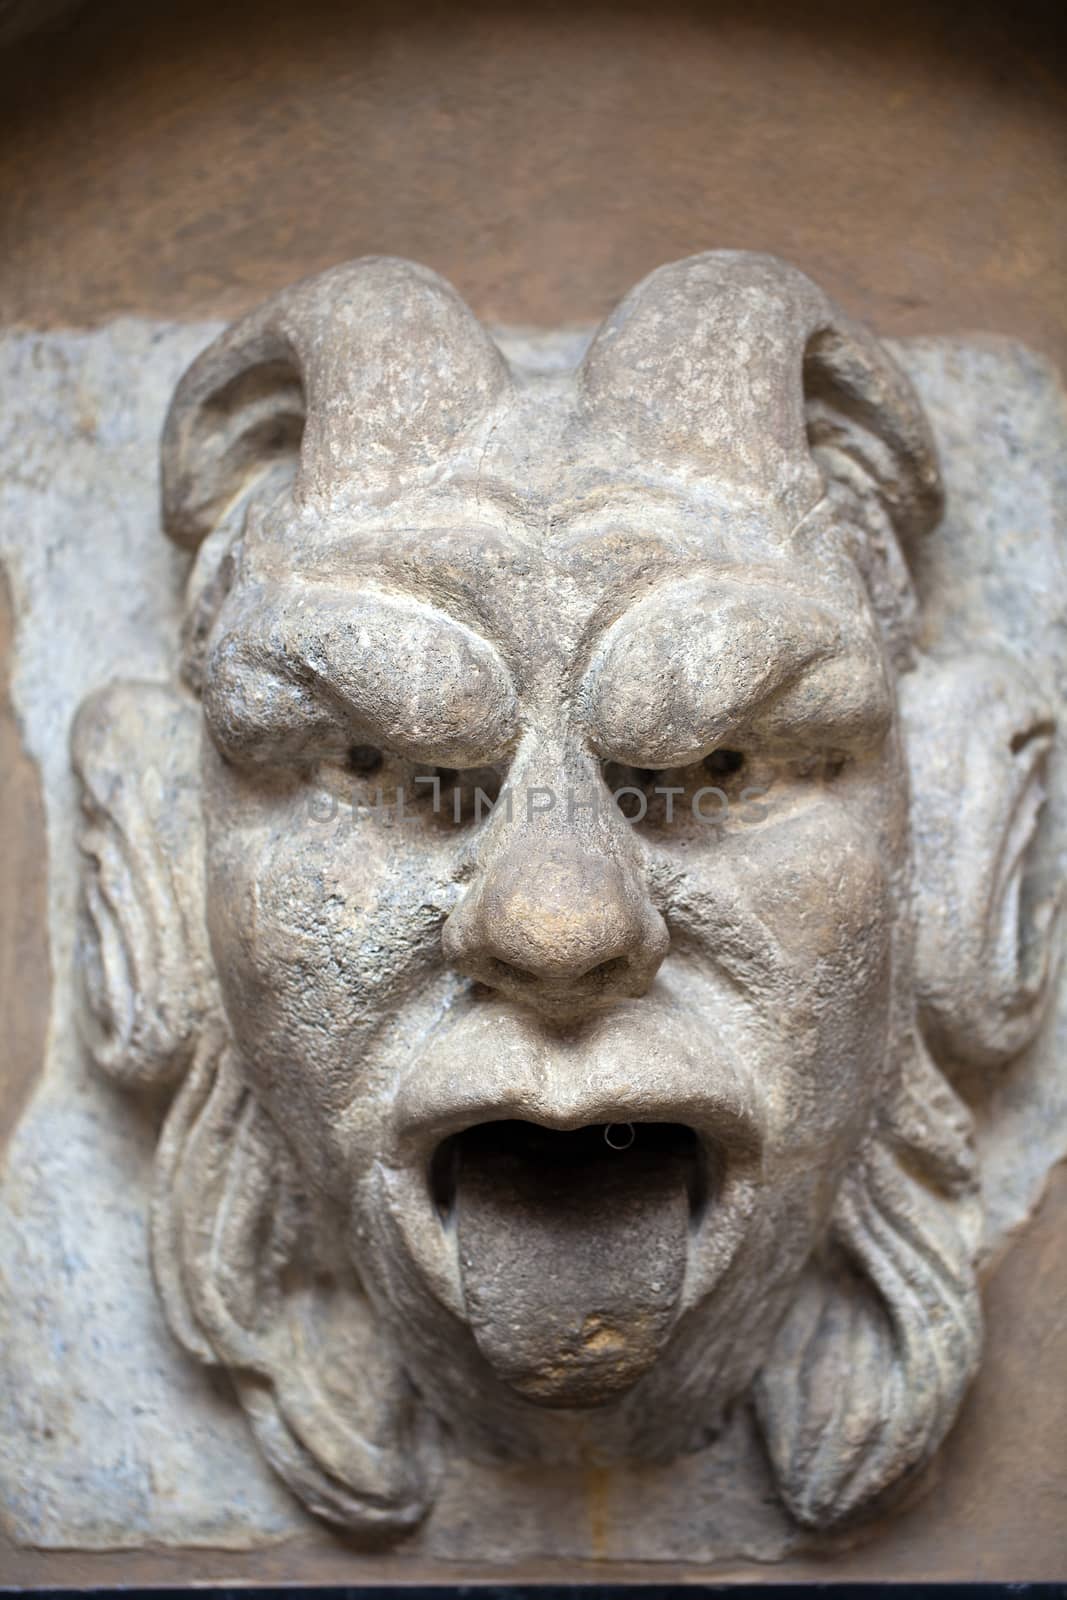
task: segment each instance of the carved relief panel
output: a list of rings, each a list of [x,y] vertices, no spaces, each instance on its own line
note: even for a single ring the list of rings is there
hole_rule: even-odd
[[[644,1498],[630,1557],[711,1561],[842,1538],[919,1486],[982,1360],[980,1262],[1033,1203],[1067,1140],[1067,1095],[1055,1035],[1062,806],[1054,756],[1063,667],[1051,486],[1063,409],[1051,376],[1019,348],[918,341],[891,352],[796,269],[769,256],[713,251],[652,272],[591,335],[487,331],[440,277],[408,262],[368,257],[295,285],[209,341],[178,381],[162,435],[162,532],[149,599],[124,603],[157,670],[103,672],[72,722],[80,857],[76,942],[81,1046],[94,1064],[88,1127],[139,1127],[131,1210],[150,1219],[151,1265],[115,1280],[162,1307],[167,1358],[214,1408],[204,1427],[249,1478],[241,1537],[273,1539],[306,1511],[359,1543],[471,1554],[464,1506],[533,1505],[503,1537],[510,1552],[598,1553],[555,1505],[555,1486],[603,1471],[621,1503]],[[64,1526],[45,1460],[14,1530]],[[45,1108],[6,1181],[12,1208],[41,1178],[29,1152]],[[155,1538],[202,1538],[195,1515],[148,1511]],[[993,382],[1005,417],[976,425]]]

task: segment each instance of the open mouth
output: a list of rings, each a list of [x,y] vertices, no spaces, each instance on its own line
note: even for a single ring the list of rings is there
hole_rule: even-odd
[[[716,1178],[703,1141],[690,1126],[668,1122],[598,1123],[567,1131],[525,1121],[502,1120],[479,1123],[441,1141],[434,1154],[429,1174],[433,1199],[444,1226],[455,1230],[466,1311],[478,1346],[499,1377],[529,1400],[551,1407],[589,1407],[601,1404],[630,1387],[656,1360],[675,1322],[684,1281],[690,1234],[707,1207],[709,1182]]]

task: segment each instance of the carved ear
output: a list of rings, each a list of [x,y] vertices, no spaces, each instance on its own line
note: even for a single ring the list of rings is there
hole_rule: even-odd
[[[195,1358],[227,1368],[267,1461],[312,1513],[365,1537],[394,1537],[418,1523],[430,1504],[429,1472],[435,1453],[430,1417],[419,1414],[411,1389],[378,1331],[371,1307],[340,1251],[330,1260],[323,1218],[314,1220],[283,1138],[240,1079],[218,1033],[205,1039],[194,1069],[169,1114],[158,1151],[152,1233],[154,1271],[168,1320],[176,1337]]]
[[[1054,729],[1050,711],[1023,670],[1010,661],[974,656],[943,663],[923,662],[900,682],[901,700],[912,783],[914,885],[917,915],[916,979],[923,1029],[946,1069],[993,1068],[1016,1056],[1036,1036],[1051,996],[1056,926],[1063,891],[1052,862],[1041,863],[1039,827]]]
[[[429,269],[390,258],[365,258],[290,287],[226,331],[193,363],[176,390],[162,439],[163,518],[166,534],[185,548],[196,548],[267,473],[294,474],[296,499],[327,501],[340,483],[366,498],[394,490],[402,474],[432,469],[511,382],[506,364],[484,329],[448,284]]]
[[[878,495],[904,550],[938,521],[942,491],[933,439],[914,390],[880,343],[868,331],[846,319],[805,275],[771,256],[723,251],[696,256],[658,269],[636,286],[602,326],[579,373],[584,403],[601,427],[630,440],[641,461],[664,461],[693,476],[755,492],[762,504],[779,504],[787,530],[809,509],[845,460]]]
[[[980,1224],[980,1207],[969,1139],[969,1117],[917,1041],[895,1102],[858,1153],[838,1193],[826,1248],[808,1267],[756,1386],[757,1410],[783,1499],[798,1522],[821,1529],[872,1509],[889,1491],[899,1488],[930,1459],[948,1431],[979,1362],[982,1330],[974,1263]]]
[[[145,1088],[173,1082],[188,1067],[198,1038],[219,1005],[204,920],[204,890],[199,785],[200,718],[196,706],[177,690],[163,685],[118,682],[93,694],[81,705],[72,730],[72,763],[79,783],[84,821],[79,840],[83,860],[77,958],[84,993],[83,1030],[96,1065],[123,1086]]]

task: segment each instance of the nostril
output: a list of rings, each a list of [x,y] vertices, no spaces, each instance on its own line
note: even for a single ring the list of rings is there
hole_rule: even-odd
[[[591,991],[605,987],[632,965],[627,957],[616,957],[595,964],[583,972],[563,971],[554,974],[545,970],[532,970],[499,958],[488,958],[484,964],[486,980],[490,983],[516,986],[551,985],[553,980],[572,989],[577,985]]]
[[[630,970],[632,963],[628,957],[618,957],[603,961],[582,975],[584,981],[600,986],[606,985],[614,979]]]
[[[490,982],[519,985],[528,984],[537,980],[535,974],[517,965],[494,958],[488,958],[485,963],[486,975]]]

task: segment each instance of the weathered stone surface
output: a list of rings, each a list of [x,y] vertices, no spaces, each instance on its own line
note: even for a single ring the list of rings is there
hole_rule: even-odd
[[[17,1539],[49,1545],[132,1545],[148,1539],[178,1543],[261,1542],[303,1527],[303,1517],[259,1463],[227,1396],[168,1342],[150,1293],[143,1244],[148,1167],[158,1131],[157,1111],[135,1111],[91,1074],[74,1042],[71,995],[61,984],[46,1082],[12,1144],[5,1188],[5,1230],[0,1260],[16,1263],[8,1272],[8,1304],[16,1336],[6,1405],[10,1405],[7,1520]],[[65,769],[64,729],[87,685],[114,677],[167,680],[175,654],[179,571],[157,539],[153,444],[169,388],[190,353],[208,337],[209,329],[148,329],[131,323],[100,335],[9,338],[4,349],[17,380],[5,526],[19,530],[5,551],[21,617],[20,655],[14,690],[29,744],[45,771],[53,852],[51,927],[56,971],[65,971],[72,958],[75,866],[69,842],[75,799]],[[948,489],[948,517],[913,557],[921,602],[920,642],[935,666],[904,674],[914,705],[905,698],[916,785],[912,815],[934,820],[912,826],[921,853],[926,826],[931,861],[961,869],[938,880],[938,896],[956,894],[952,915],[963,916],[983,879],[973,846],[951,834],[954,811],[950,803],[937,810],[934,795],[960,792],[955,768],[944,771],[943,747],[958,734],[947,700],[960,670],[935,667],[948,652],[973,656],[992,642],[1003,661],[999,677],[990,668],[963,672],[962,690],[1005,721],[1008,753],[1038,758],[1021,770],[1013,760],[987,770],[996,759],[981,748],[981,725],[972,717],[979,753],[988,768],[972,799],[1010,790],[1007,818],[1026,816],[1028,788],[1046,750],[1045,702],[1060,703],[1063,671],[1061,587],[1047,577],[1059,560],[1056,494],[1063,402],[1046,368],[1017,348],[932,341],[899,349],[933,423]],[[437,1493],[429,1518],[409,1538],[408,1547],[435,1555],[469,1555],[474,1543],[485,1559],[513,1559],[527,1553],[597,1554],[585,1490],[590,1470],[608,1474],[624,1547],[612,1549],[618,1558],[697,1561],[747,1555],[773,1557],[792,1547],[799,1530],[775,1500],[765,1461],[747,1407],[736,1408],[717,1443],[653,1466],[646,1457],[663,1454],[663,1439],[671,1437],[670,1405],[631,1406],[628,1421],[600,1410],[562,1417],[562,1427],[532,1420],[552,1415],[499,1398],[476,1363],[466,1376],[463,1333],[433,1330],[421,1351],[409,1329],[375,1343],[375,1317],[353,1318],[350,1299],[341,1329],[305,1294],[298,1310],[282,1317],[284,1343],[276,1325],[260,1353],[225,1362],[237,1368],[239,1386],[262,1441],[264,1428],[276,1426],[260,1409],[261,1394],[239,1376],[248,1361],[264,1363],[278,1384],[278,1363],[298,1368],[308,1332],[343,1343],[364,1375],[368,1362],[385,1362],[371,1397],[389,1402],[361,1416],[364,1434],[391,1422],[390,1406],[404,1407],[402,1393],[390,1402],[389,1354],[400,1344],[421,1385],[448,1415],[447,1387],[482,1383],[463,1404],[478,1412],[464,1445],[424,1436],[429,1477],[407,1479],[409,1452],[403,1452],[385,1496],[395,1507]],[[576,1122],[699,1122],[702,1086],[695,1068],[692,1088],[676,1089],[667,1115],[664,1082],[687,1060],[687,1030],[710,1002],[684,973],[673,977],[669,956],[647,998],[630,1002],[637,1016],[646,1004],[655,1021],[652,1035],[624,1019],[620,1025],[609,1005],[600,1042],[583,1059],[600,1099],[566,1113],[551,1102],[562,1091],[564,1058],[550,1040],[605,996],[576,990],[574,974],[559,957],[573,939],[580,966],[585,940],[594,956],[630,933],[590,916],[587,908],[613,904],[589,862],[576,864],[573,838],[535,831],[519,843],[513,861],[506,841],[461,880],[474,885],[462,907],[452,900],[446,954],[483,983],[512,995],[502,1010],[475,1006],[462,1022],[458,1042],[441,1035],[431,1010],[424,1019],[414,1004],[398,1049],[421,1028],[438,1028],[433,1070],[419,1081],[400,1079],[399,1104],[423,1116],[428,1092],[432,1100],[437,1079],[454,1104],[465,1097],[483,1122],[489,1080],[500,1056],[501,1083],[512,1097],[507,1115],[572,1127]],[[106,963],[89,986],[95,1009],[109,1024],[94,1044],[101,1064],[126,1081],[174,1082],[205,1039],[164,1142],[163,1170],[174,1175],[168,1193],[178,1196],[176,1221],[165,1223],[157,1260],[172,1325],[194,1353],[218,1355],[211,1342],[236,1336],[203,1322],[203,1304],[184,1324],[175,1280],[167,1281],[168,1240],[178,1260],[182,1208],[210,1205],[217,1161],[245,1160],[239,1192],[262,1195],[273,1226],[293,1208],[293,1228],[306,1226],[299,1209],[308,1201],[286,1187],[290,1158],[278,1141],[278,1105],[286,1105],[285,1137],[313,1151],[325,1101],[318,1107],[310,1087],[271,1078],[270,1048],[255,1047],[253,1079],[274,1113],[265,1116],[239,1073],[211,1045],[211,1026],[204,1021],[217,1003],[202,959],[195,950],[173,968],[162,958],[177,948],[176,922],[148,969],[152,979],[152,1017],[114,1003],[125,990]],[[919,971],[919,997],[932,1034],[951,1041],[939,1064],[953,1075],[977,1117],[987,1220],[986,1249],[995,1244],[1031,1207],[1050,1163],[1067,1143],[1061,1046],[1058,1053],[1052,1022],[1033,1044],[1012,1034],[1005,1044],[1005,1007],[1013,1019],[1026,1009],[1016,941],[1002,942],[978,1045],[968,1036],[961,1048],[960,1031],[975,1021],[975,1005],[954,1017],[953,984],[935,982],[940,945],[928,940],[929,972]],[[794,443],[776,454],[771,421],[757,419],[727,453],[718,450],[713,492],[694,482],[693,461],[708,462],[709,440],[680,436],[675,428],[665,450],[661,419],[682,398],[680,416],[692,418],[693,346],[672,376],[668,363],[628,391],[619,389],[616,337],[602,342],[600,356],[586,366],[586,404],[607,404],[608,424],[598,487],[622,464],[654,463],[685,480],[685,493],[734,541],[733,550],[758,548],[765,535],[755,529],[759,496],[784,484],[784,499],[802,507],[809,468]],[[597,753],[635,768],[674,763],[695,746],[677,702],[660,704],[656,664],[671,661],[675,688],[695,659],[694,684],[715,666],[700,658],[706,646],[698,634],[674,657],[674,636],[687,617],[723,617],[722,637],[732,642],[732,673],[749,671],[768,638],[791,650],[790,620],[772,588],[762,591],[754,624],[700,575],[688,572],[667,621],[646,609],[638,589],[635,625],[614,621],[599,659],[591,701],[611,748]],[[180,887],[195,878],[195,866],[182,864],[183,817],[189,794],[180,781],[181,748],[193,701],[173,697],[161,720],[127,689],[98,700],[80,722],[75,750],[95,828],[90,850],[101,861],[110,849],[135,851],[145,817],[145,838],[158,840],[161,830],[175,830],[164,855]],[[489,1241],[489,1259],[500,1258],[483,1279],[475,1261],[465,1278],[467,1314],[484,1314],[476,1345],[502,1379],[544,1395],[555,1381],[544,1345],[550,1330],[527,1346],[508,1335],[508,1272],[515,1272],[512,1301],[524,1306],[531,1327],[537,1312],[537,1285],[508,1263],[496,1228],[512,1229],[522,1245],[522,1218],[494,1219],[492,1182],[475,1177],[473,1236]],[[483,695],[478,701],[480,723],[465,722],[462,706],[444,718],[447,732],[428,753],[438,764],[491,766],[472,742],[496,724],[504,743],[514,712],[505,680],[494,659],[469,655],[478,648],[465,633],[448,654],[425,628],[424,609],[411,607],[363,664],[350,670],[377,682],[373,670],[382,654],[414,639],[413,666],[425,649],[439,650],[440,665],[426,705],[432,727],[451,661],[460,661],[464,683],[472,672]],[[577,451],[557,417],[566,410],[567,379],[527,385],[533,401],[472,445],[476,490],[517,477],[528,486],[540,477],[556,492],[561,460],[596,465],[595,448]],[[810,1473],[790,1461],[790,1391],[796,1388],[796,1351],[811,1337],[803,1320],[838,1316],[834,1278],[810,1281],[790,1322],[783,1355],[776,1359],[782,1393],[776,1392],[775,1362],[764,1375],[764,1426],[770,1429],[781,1484],[795,1511],[812,1521],[827,1521],[835,1500],[848,1507],[850,1493],[838,1470],[839,1451],[819,1479],[816,1497],[807,1497]],[[347,525],[389,531],[396,443],[408,418],[424,426],[428,393],[409,389],[397,410],[375,409],[383,403],[365,393],[339,400],[342,430],[357,420],[370,433],[359,459],[364,478]],[[926,1147],[945,1187],[956,1163],[955,1184],[967,1191],[965,1167],[951,1127],[936,1130],[940,1104],[961,1127],[961,1112],[949,1109],[936,1071],[924,1058],[905,1070],[911,1074],[911,1105],[899,1102],[892,1113],[896,1137]],[[188,671],[196,681],[206,673],[209,714],[217,737],[243,762],[255,753],[247,741],[247,699],[238,724],[232,683],[205,649],[214,601],[210,579],[198,585],[205,598],[185,634]],[[190,541],[209,531],[231,497],[225,492],[232,461],[217,453],[217,421],[201,441],[185,433],[182,454],[193,461],[208,448],[207,470],[192,484],[178,477],[178,505],[171,501],[171,528]],[[821,1149],[839,1148],[844,1195],[860,1210],[872,1195],[886,1197],[885,1155],[873,1149],[862,1170],[850,1167],[849,1108],[864,1091],[834,1077],[825,1079],[828,1101],[839,1122],[820,1126]],[[404,916],[426,916],[427,906],[405,903],[406,884],[425,898],[428,879],[395,855],[388,869],[392,900],[383,902],[365,933],[364,977],[380,984],[389,978],[390,958],[385,954]],[[224,975],[230,1015],[278,1032],[272,1006],[303,1004],[283,980],[276,998],[231,986],[248,953],[249,925],[216,926],[216,951],[229,939],[233,965]],[[920,429],[909,436],[906,393],[899,401],[882,390],[882,404],[903,408],[889,440],[897,460],[915,461],[916,482],[908,493],[888,496],[891,521],[920,523],[929,516]],[[323,422],[305,437],[305,508],[317,496],[334,517],[340,475],[351,471]],[[302,984],[313,983],[329,959],[315,954],[315,939],[341,935],[320,913],[312,924],[280,918],[290,940],[271,957],[280,975],[295,960]],[[532,895],[543,918],[555,891],[562,920],[542,953],[557,964],[538,976],[541,988],[533,1005],[517,992],[515,973],[532,970],[529,915],[521,911]],[[1062,785],[1054,778],[1050,826],[1038,836],[1043,854],[1024,900],[1024,923],[1056,878],[1063,846]],[[626,1317],[612,1329],[595,1326],[586,1348],[571,1351],[565,1392],[571,1399],[588,1371],[589,1397],[601,1399],[605,1330],[627,1355]],[[901,665],[907,648],[908,613],[899,603],[899,574],[867,577],[879,599],[885,649]],[[561,373],[578,359],[582,341],[538,338],[501,340],[513,360]],[[455,381],[456,359],[483,363],[465,379],[490,407],[506,378],[490,346],[478,358],[476,341],[457,345],[441,368]],[[627,540],[671,535],[671,516],[644,502],[640,534],[636,530],[600,552],[599,566],[582,580],[602,582],[612,561],[626,560]],[[730,1171],[744,1173],[747,1109],[719,1107],[712,1145],[720,1139],[730,1156]],[[747,1314],[775,1315],[767,1309],[767,1270],[749,1255],[746,1285],[735,1292],[735,1333]],[[301,834],[293,833],[299,869],[330,875],[329,852],[338,846],[314,831],[304,812]],[[418,1329],[424,1311],[410,1282],[377,1284],[373,1305],[388,1327],[391,1298]],[[532,598],[525,603],[536,618],[536,553],[525,570],[520,561],[502,585],[499,618],[526,584]],[[299,879],[284,875],[275,889],[261,876],[257,914],[260,927],[279,917],[285,899],[262,898],[299,892]],[[381,1261],[425,1261],[431,1247],[418,1237],[399,1241],[394,1236],[374,1246]],[[494,1464],[476,1459],[485,1440],[523,1458],[562,1456],[562,1466]],[[650,977],[637,946],[621,950],[620,974],[638,997]],[[624,875],[633,861],[620,824],[623,842],[604,850],[587,828],[576,830],[581,848],[619,863]],[[323,1507],[319,1487],[304,1495],[311,1508],[359,1525],[367,1512],[342,1499]],[[785,856],[776,869],[792,876],[793,891],[811,916],[819,897],[798,884],[797,865],[805,856]],[[359,1399],[334,1360],[333,1377],[343,1385],[337,1405],[348,1422],[359,1416]],[[597,1301],[598,1261],[595,1203],[586,1212],[592,1234],[586,1277]],[[194,1029],[183,1025],[181,973],[204,971],[187,992],[198,995],[188,1014],[201,1019]],[[183,1176],[183,1128],[197,1127],[201,1163]],[[945,1241],[950,1198],[933,1203],[927,1238]],[[923,714],[936,705],[943,741],[923,755]],[[440,515],[450,483],[422,488],[428,503],[420,509],[420,520]],[[214,872],[231,875],[236,869],[225,829],[216,836]],[[301,739],[316,715],[299,705],[295,719],[288,712],[282,739]],[[833,968],[833,919],[821,926],[810,949]],[[290,1394],[306,1438],[322,1439],[323,1422],[302,1409],[310,1402]],[[136,1374],[143,1411],[113,1416],[121,1371],[124,1397],[132,1394]],[[997,811],[980,813],[966,838],[1004,834]],[[889,798],[889,821],[879,824],[884,849],[894,849],[892,785],[883,779],[873,792]],[[365,725],[376,732],[396,711],[391,711],[387,681]],[[889,1357],[871,1326],[869,1346],[852,1346],[884,1373]],[[361,867],[388,860],[394,846],[362,841]],[[564,642],[573,623],[557,593],[550,629]],[[326,397],[324,416],[345,392],[336,367],[319,393]],[[450,422],[440,410],[429,425],[456,434],[470,419],[461,405]],[[307,523],[306,543],[292,553],[327,552],[314,516]],[[691,939],[697,923],[685,921],[689,913],[676,899],[667,921]],[[272,625],[288,639],[302,614],[282,606]],[[830,1065],[837,1050],[843,1063],[855,1055],[838,1031],[826,1035]],[[641,370],[640,314],[623,370]],[[241,467],[255,461],[255,441],[262,433],[237,437]],[[56,659],[54,619],[57,613],[71,619],[62,654]],[[414,460],[426,459],[426,445],[416,426],[406,444]],[[52,1332],[54,1367],[41,1361],[40,1327]],[[870,940],[870,922],[861,919],[852,931],[853,952]],[[209,807],[233,803],[220,771]],[[812,928],[790,923],[789,939],[802,951]],[[529,1090],[520,1090],[524,1056],[539,1064]],[[449,909],[447,892],[428,902],[431,923]],[[329,1066],[330,1040],[320,1034],[315,1070]],[[527,713],[542,733],[551,733],[554,712]],[[877,517],[874,495],[858,490],[862,516]],[[864,661],[862,638],[846,687],[860,681]],[[85,547],[94,549],[93,587],[84,588]],[[964,1379],[973,1359],[957,1352],[947,1358]],[[1031,985],[1029,1016],[1039,1019],[1041,985]],[[604,688],[615,661],[628,665],[611,692]],[[179,917],[183,937],[196,943],[195,918]],[[433,847],[436,861],[453,837],[444,826]],[[541,1225],[531,1234],[529,1258],[540,1260]],[[594,872],[586,894],[575,893],[578,871]],[[847,914],[850,892],[831,903],[838,919]],[[764,1194],[773,1188],[773,1164],[763,1159]],[[434,600],[448,592],[440,575],[429,579]],[[474,593],[483,609],[492,595],[488,579]],[[293,387],[281,392],[282,415],[291,415]],[[618,917],[626,919],[630,889],[620,889]],[[244,1152],[230,1151],[234,1129],[243,1129]],[[211,405],[211,367],[200,367],[208,386],[199,393]],[[85,1217],[108,1217],[87,1239]],[[793,1159],[800,1158],[802,1129],[791,1133]],[[1013,672],[1012,661],[1026,662],[1033,682]],[[107,892],[122,905],[122,887],[113,876]],[[458,1179],[461,1241],[464,1225],[463,1178]],[[370,607],[363,628],[374,640],[375,610]],[[531,633],[530,658],[535,657],[543,622]],[[377,1467],[389,1456],[385,1437],[377,1445]],[[684,533],[696,555],[704,534]],[[368,1129],[377,1115],[369,1101],[362,1115]],[[850,1314],[862,1323],[864,1307],[849,1300]],[[404,586],[387,568],[384,589]],[[375,494],[387,509],[367,515]],[[252,387],[247,397],[255,405],[266,391]],[[913,1035],[890,1023],[891,1039]],[[987,404],[991,389],[1000,399],[994,415]],[[292,1455],[281,1469],[295,1483]],[[840,648],[835,634],[825,647],[831,657]],[[443,1364],[442,1383],[425,1367]],[[703,741],[722,747],[721,729]],[[834,780],[820,771],[813,780],[822,787]],[[240,380],[240,358],[225,382]],[[913,1225],[918,1195],[906,1201]],[[273,424],[275,442],[292,436]],[[538,412],[538,393],[554,393]],[[509,963],[504,975],[485,961]],[[995,749],[1006,748],[998,722]],[[420,382],[417,365],[403,382]],[[697,848],[700,834],[686,840],[686,850]],[[685,306],[663,319],[669,328]],[[411,1207],[402,1205],[398,1215],[410,1221]],[[527,1160],[521,1147],[506,1158]],[[1032,604],[1035,589],[1042,594],[1036,614]],[[238,1491],[244,1497],[239,1512],[233,1508]],[[568,904],[583,916],[566,918]],[[388,1072],[388,1051],[377,1070]]]
[[[164,675],[178,636],[173,599],[180,566],[157,537],[155,442],[172,385],[211,329],[163,329],[128,322],[99,335],[6,335],[3,348],[2,479],[3,558],[18,618],[13,694],[28,749],[41,766],[49,832],[49,929],[56,982],[48,1064],[38,1095],[9,1145],[0,1242],[5,1330],[0,1437],[5,1523],[19,1540],[57,1547],[135,1546],[157,1538],[237,1545],[293,1530],[292,1503],[248,1456],[227,1400],[193,1371],[169,1338],[149,1285],[145,1208],[157,1127],[151,1113],[126,1114],[76,1042],[72,1011],[77,880],[72,824],[77,809],[65,733],[87,683],[128,670],[148,678]]]

